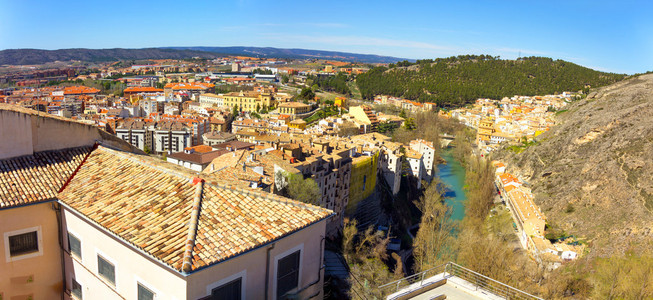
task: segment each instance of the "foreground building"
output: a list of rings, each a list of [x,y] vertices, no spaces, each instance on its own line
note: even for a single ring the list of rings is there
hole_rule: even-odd
[[[1,106],[0,111],[0,137],[7,143],[0,143],[0,228],[3,234],[0,249],[0,298],[10,299],[279,299],[291,296],[301,298],[322,297],[322,254],[326,220],[332,216],[331,211],[259,191],[250,190],[200,178],[184,169],[138,153],[138,149],[94,127],[50,117],[34,112]]]

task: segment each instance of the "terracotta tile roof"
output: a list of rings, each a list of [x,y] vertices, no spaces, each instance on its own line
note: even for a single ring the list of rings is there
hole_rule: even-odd
[[[62,150],[38,152],[33,155],[17,157],[3,160],[0,160],[0,208],[15,206],[43,201],[55,198],[59,190],[82,161],[85,156],[90,152],[91,147],[82,147]]]
[[[124,153],[99,146],[92,152],[59,197],[67,205],[118,236],[180,272],[188,272],[220,262],[283,237],[326,218],[331,215],[332,211],[266,193],[223,184],[218,182],[206,183],[196,178],[189,172],[182,171],[174,166],[149,157]]]
[[[297,102],[286,102],[278,105],[278,107],[299,108],[309,107],[309,105],[303,103]]]
[[[64,94],[67,95],[88,94],[96,94],[100,92],[100,90],[98,89],[93,88],[84,86],[70,86],[64,88]]]
[[[149,92],[162,92],[165,90],[152,87],[129,87],[125,89],[124,88],[124,92],[129,93]]]
[[[215,85],[214,84],[199,82],[194,82],[190,83],[169,83],[165,85],[165,88],[170,88],[174,90],[207,90],[207,89],[215,87]]]
[[[207,145],[197,145],[199,146],[187,147],[183,150],[193,151],[196,153],[206,153],[214,151],[215,150],[211,147]]]

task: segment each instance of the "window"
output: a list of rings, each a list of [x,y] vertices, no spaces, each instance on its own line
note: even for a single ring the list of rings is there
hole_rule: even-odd
[[[154,298],[154,293],[150,290],[139,283],[137,287],[138,295],[138,300],[153,300]]]
[[[280,297],[298,286],[299,270],[300,255],[300,251],[297,251],[283,258],[278,261],[277,280],[277,297]]]
[[[115,285],[115,266],[100,256],[98,254],[98,273],[108,281],[112,284]]]
[[[211,300],[241,300],[242,278],[237,278],[239,279],[234,280],[219,287],[212,289],[211,294]]]
[[[68,239],[69,249],[71,254],[76,256],[81,259],[81,244],[80,240],[69,232],[68,235]]]
[[[9,236],[9,244],[10,256],[17,256],[31,253],[39,251],[38,242],[38,236],[37,231],[32,231],[30,232]]]
[[[73,277],[72,282],[72,288],[71,292],[74,298],[82,300],[82,287]]]

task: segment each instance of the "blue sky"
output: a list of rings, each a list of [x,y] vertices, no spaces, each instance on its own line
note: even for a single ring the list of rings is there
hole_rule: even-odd
[[[624,73],[635,73],[653,70],[653,1],[491,1],[487,0],[471,1],[338,1],[262,1],[248,0],[226,1],[60,1],[0,0],[0,49],[21,48],[55,49],[68,48],[132,48],[170,46],[260,46],[330,50],[385,55],[408,58],[432,58],[463,54],[489,54],[511,59],[521,56],[544,56],[566,60],[599,70]]]

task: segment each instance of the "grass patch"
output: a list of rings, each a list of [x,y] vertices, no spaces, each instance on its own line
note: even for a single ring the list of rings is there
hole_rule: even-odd
[[[324,118],[331,116],[333,116],[338,114],[338,112],[337,108],[333,107],[329,107],[329,108],[319,110],[309,117],[305,119],[304,120],[308,123],[306,124],[310,124]]]
[[[537,142],[532,140],[531,141],[523,142],[520,144],[507,147],[509,150],[517,154],[521,153],[522,152],[527,148],[533,145],[537,144]]]
[[[555,113],[556,117],[557,116],[568,111],[568,109],[562,109],[564,110],[560,110]]]

